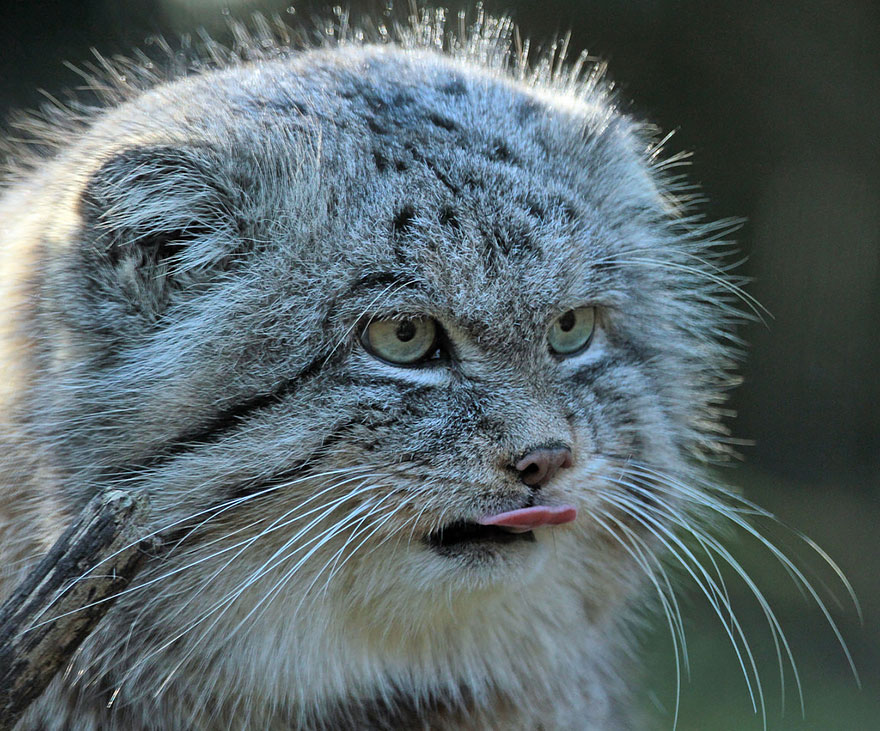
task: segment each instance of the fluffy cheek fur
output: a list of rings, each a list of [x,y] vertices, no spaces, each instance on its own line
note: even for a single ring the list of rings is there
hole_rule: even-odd
[[[561,677],[593,672],[583,662],[584,653],[610,653],[617,652],[603,635],[615,636],[623,606],[636,588],[628,558],[588,517],[602,512],[597,490],[612,469],[598,458],[571,469],[552,494],[560,500],[578,504],[585,516],[576,526],[538,533],[536,542],[481,564],[463,564],[434,554],[423,545],[412,521],[403,517],[400,507],[407,500],[386,487],[393,478],[372,466],[358,470],[325,464],[332,476],[292,479],[286,489],[249,503],[228,522],[215,509],[204,516],[204,523],[191,526],[164,562],[150,568],[112,611],[111,618],[82,648],[74,669],[80,693],[118,695],[117,721],[158,704],[177,707],[181,718],[209,700],[214,688],[225,687],[230,717],[246,708],[259,719],[257,708],[294,707],[303,719],[324,716],[340,699],[365,696],[393,687],[414,696],[456,694],[462,684],[488,704],[493,687],[520,694],[540,688],[548,698],[561,691],[553,684]],[[199,679],[170,694],[164,690],[182,675]]]
[[[621,550],[614,534],[627,529],[611,513],[606,497],[625,467],[622,457],[655,464],[665,450],[661,412],[631,397],[616,399],[618,413],[640,414],[626,430],[608,428],[610,400],[583,386],[575,392],[560,391],[555,422],[547,412],[532,422],[544,425],[539,434],[525,426],[492,433],[475,425],[500,422],[497,416],[512,404],[484,393],[480,399],[446,390],[441,415],[435,411],[439,393],[376,398],[396,426],[405,403],[413,428],[409,442],[377,417],[348,424],[328,436],[309,468],[198,511],[191,505],[176,505],[167,493],[163,521],[174,512],[197,516],[180,527],[179,542],[166,561],[145,574],[118,610],[132,629],[123,654],[99,635],[84,652],[85,677],[115,676],[130,703],[134,686],[162,688],[169,668],[200,668],[206,689],[231,673],[238,688],[260,679],[261,688],[247,691],[293,702],[303,709],[316,700],[364,691],[379,676],[419,689],[452,687],[464,677],[489,679],[516,673],[485,658],[515,658],[559,667],[559,638],[583,632],[584,611],[599,623],[633,591],[631,557]],[[441,524],[521,504],[529,492],[506,468],[516,445],[547,436],[550,423],[564,432],[576,456],[575,464],[542,492],[542,502],[576,504],[582,513],[577,525],[537,531],[536,541],[468,559],[438,556],[422,540]],[[444,435],[469,423],[469,443],[482,445],[470,452],[444,443]],[[538,414],[547,404],[515,404],[517,411]],[[162,643],[150,641],[152,627],[161,628]],[[533,627],[533,637],[509,629],[521,626]],[[331,674],[314,673],[315,667],[334,668]],[[412,454],[431,455],[418,462]],[[205,658],[209,637],[211,660]]]

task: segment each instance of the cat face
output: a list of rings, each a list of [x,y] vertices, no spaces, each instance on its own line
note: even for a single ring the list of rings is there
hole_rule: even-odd
[[[717,288],[695,257],[696,235],[677,219],[642,132],[600,96],[530,88],[473,66],[423,53],[366,48],[315,52],[231,75],[221,72],[160,88],[115,111],[111,124],[99,121],[74,153],[90,171],[77,205],[77,246],[59,253],[45,289],[51,300],[74,303],[56,314],[69,333],[69,353],[57,375],[73,398],[50,407],[89,426],[57,433],[58,451],[73,485],[133,481],[146,485],[157,507],[156,528],[175,534],[182,564],[204,561],[223,567],[208,579],[185,569],[166,580],[203,591],[219,576],[230,603],[245,594],[310,596],[336,580],[377,593],[516,585],[565,557],[565,572],[617,553],[607,496],[613,493],[642,507],[659,498],[675,504],[675,490],[655,491],[687,470],[687,454],[715,445],[716,402],[727,362],[717,336],[725,329]],[[527,510],[525,527],[492,517]],[[547,474],[529,484],[526,468]],[[189,114],[174,113],[186,96]]]

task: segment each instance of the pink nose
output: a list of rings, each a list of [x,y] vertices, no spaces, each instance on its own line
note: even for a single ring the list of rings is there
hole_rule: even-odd
[[[559,469],[571,467],[573,461],[570,449],[566,447],[558,447],[554,448],[538,448],[528,453],[513,466],[519,474],[521,481],[531,487],[540,488],[550,481]]]

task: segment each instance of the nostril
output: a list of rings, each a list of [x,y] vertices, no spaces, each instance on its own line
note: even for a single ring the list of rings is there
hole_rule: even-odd
[[[568,447],[555,447],[551,448],[538,448],[530,451],[513,466],[518,473],[521,480],[524,484],[534,487],[541,487],[552,479],[559,469],[570,467],[573,461],[571,452]]]

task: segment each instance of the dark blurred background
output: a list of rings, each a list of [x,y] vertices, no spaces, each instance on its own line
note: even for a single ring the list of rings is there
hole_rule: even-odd
[[[735,552],[768,595],[788,635],[804,686],[806,717],[801,716],[792,674],[786,676],[784,716],[777,663],[766,623],[743,585],[730,587],[754,650],[766,694],[770,729],[880,729],[880,590],[876,576],[880,567],[880,233],[880,4],[873,0],[745,0],[717,3],[702,0],[544,0],[536,2],[485,3],[490,12],[508,11],[535,43],[547,43],[571,29],[573,56],[585,48],[610,63],[610,75],[631,112],[675,133],[668,149],[695,152],[688,175],[703,188],[710,217],[743,216],[747,221],[736,237],[747,260],[741,271],[755,280],[750,290],[772,314],[766,325],[752,324],[742,331],[751,347],[743,385],[735,395],[735,434],[755,443],[742,449],[745,463],[721,475],[787,523],[806,533],[831,554],[854,584],[864,609],[864,625],[832,572],[790,534],[766,528],[817,574],[810,574],[846,639],[862,678],[861,692],[822,612],[773,566],[769,552],[743,539]],[[107,56],[145,46],[148,36],[162,33],[171,40],[203,26],[223,38],[226,15],[247,18],[254,10],[280,14],[295,23],[319,10],[329,17],[329,3],[231,0],[43,0],[38,3],[4,0],[0,21],[0,114],[41,104],[41,89],[55,95],[81,81],[62,63],[89,60],[92,47]],[[683,685],[679,729],[761,729],[723,626],[694,591],[685,606],[693,674]],[[672,728],[675,684],[671,645],[662,620],[647,642],[651,671],[644,701],[658,719],[658,728]],[[353,16],[365,9],[380,16],[385,3],[350,2]],[[447,3],[454,12],[465,5]]]

